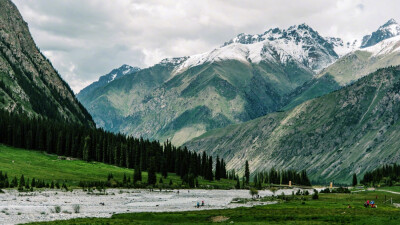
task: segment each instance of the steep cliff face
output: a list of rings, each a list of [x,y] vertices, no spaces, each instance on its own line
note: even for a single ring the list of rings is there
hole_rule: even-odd
[[[40,116],[56,120],[84,124],[92,127],[94,123],[90,115],[82,105],[77,100],[67,83],[61,78],[48,59],[45,58],[36,45],[31,36],[27,24],[23,19],[15,5],[10,0],[0,0],[0,108],[9,112],[24,113],[30,116]]]
[[[400,67],[391,67],[385,69],[381,69],[340,90],[306,102],[286,112],[273,113],[268,115],[248,122],[211,131],[185,144],[189,149],[204,151],[214,156],[218,155],[226,160],[229,169],[243,170],[245,160],[249,160],[252,172],[270,168],[283,169],[292,168],[298,170],[306,169],[313,179],[333,180],[343,182],[349,182],[353,173],[361,174],[383,164],[399,162],[400,156],[398,149],[400,142]]]

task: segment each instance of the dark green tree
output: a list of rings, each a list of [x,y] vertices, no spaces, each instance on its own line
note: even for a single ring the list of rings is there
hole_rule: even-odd
[[[83,160],[86,161],[90,161],[90,156],[91,140],[90,136],[87,136],[84,141],[83,156]]]
[[[356,186],[358,183],[357,177],[355,173],[353,175],[353,181],[352,182],[353,186]]]
[[[135,185],[138,181],[142,181],[142,173],[141,171],[140,164],[136,164],[134,171],[133,181]]]
[[[246,159],[245,166],[245,182],[248,186],[250,179],[250,175],[249,164],[247,160]]]
[[[221,166],[219,156],[217,156],[216,161],[215,177],[215,180],[220,180],[221,176]]]
[[[148,185],[155,185],[156,183],[156,171],[155,158],[153,157],[150,158],[148,173]]]
[[[24,175],[21,175],[19,184],[20,185],[18,186],[23,188],[25,185],[25,180]]]

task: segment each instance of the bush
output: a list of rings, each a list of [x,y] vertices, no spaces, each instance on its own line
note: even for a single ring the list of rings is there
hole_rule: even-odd
[[[55,214],[56,213],[60,213],[61,211],[61,207],[59,206],[55,206],[54,209]]]
[[[253,199],[254,197],[254,196],[258,195],[258,190],[252,187],[251,187],[249,191],[249,192],[252,197]]]
[[[73,205],[73,209],[74,213],[80,213],[80,205],[76,204],[77,205]]]
[[[312,196],[312,199],[315,200],[319,199],[318,192],[318,191],[314,189],[314,192]]]
[[[330,189],[328,188],[321,190],[320,193],[331,193]]]

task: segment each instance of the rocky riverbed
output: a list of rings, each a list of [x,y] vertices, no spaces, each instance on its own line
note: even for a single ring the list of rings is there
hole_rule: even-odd
[[[272,204],[277,202],[257,202],[252,201],[242,204],[232,203],[233,198],[251,198],[248,190],[181,190],[165,191],[133,190],[109,189],[104,193],[95,192],[89,193],[83,190],[63,191],[51,190],[21,193],[15,190],[5,190],[5,194],[0,194],[0,224],[14,224],[41,221],[46,221],[66,219],[82,217],[110,217],[114,214],[118,213],[141,212],[155,212],[178,211],[232,208],[242,206],[250,206],[262,204]],[[288,195],[297,190],[289,189],[279,190],[274,194],[279,194],[283,192]],[[274,195],[271,191],[265,190],[259,192],[259,196],[269,196]],[[195,207],[197,202],[205,201],[205,206],[199,208]]]

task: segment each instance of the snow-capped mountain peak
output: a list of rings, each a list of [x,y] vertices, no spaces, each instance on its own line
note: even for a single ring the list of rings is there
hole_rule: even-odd
[[[77,96],[81,96],[86,95],[96,88],[104,86],[113,81],[121,77],[131,73],[135,73],[141,69],[137,67],[133,67],[125,64],[120,67],[116,69],[114,69],[109,73],[100,77],[99,80],[94,82],[80,91]]]
[[[364,48],[372,46],[386,39],[396,36],[400,35],[400,25],[393,19],[391,19],[388,21],[383,25],[378,28],[378,30],[369,35],[364,36],[362,40],[361,48]]]
[[[217,61],[230,60],[235,60],[247,63],[258,63],[264,60],[271,62],[285,64],[289,62],[294,62],[315,72],[317,72],[335,61],[338,57],[334,50],[334,46],[321,36],[309,26],[305,24],[301,24],[284,29],[276,28],[270,29],[262,34],[249,34],[241,33],[234,38],[226,42],[220,47],[208,52],[188,57],[183,60],[179,60],[178,67],[176,73],[186,70],[188,68],[202,64],[207,62],[210,63]],[[164,59],[161,63],[171,62]],[[176,63],[176,59],[169,59]]]

